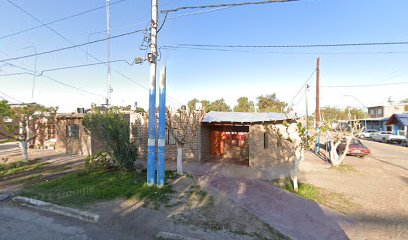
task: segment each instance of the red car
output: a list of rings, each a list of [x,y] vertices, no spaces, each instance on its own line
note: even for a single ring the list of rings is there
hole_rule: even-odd
[[[360,140],[356,139],[353,139],[350,144],[349,149],[347,155],[350,155],[359,157],[363,157],[371,153],[369,149],[365,146],[363,144]],[[339,153],[343,153],[345,149],[346,145],[346,141],[344,139],[338,147],[337,150]]]

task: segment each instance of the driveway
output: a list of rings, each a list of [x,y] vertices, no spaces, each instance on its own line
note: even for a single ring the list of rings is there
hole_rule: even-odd
[[[344,216],[314,202],[306,200],[266,182],[241,174],[246,170],[253,173],[258,173],[247,167],[233,165],[213,166],[210,164],[188,164],[186,167],[187,171],[195,176],[199,181],[203,187],[218,194],[225,195],[241,207],[244,208],[281,232],[292,239],[348,239],[345,231],[352,227],[352,223],[345,218]],[[228,168],[234,169],[228,172]],[[241,170],[237,171],[238,167]]]

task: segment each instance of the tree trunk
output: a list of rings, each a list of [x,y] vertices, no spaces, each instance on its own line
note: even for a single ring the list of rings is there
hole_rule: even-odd
[[[28,160],[27,145],[28,147],[27,141],[21,141],[19,142],[22,154],[22,161],[26,161],[24,162],[28,161]]]
[[[183,145],[177,145],[177,173],[181,175],[183,174]]]
[[[295,192],[299,191],[298,190],[298,171],[299,161],[302,160],[303,150],[303,148],[299,148],[301,149],[296,150],[295,155],[294,171],[293,182],[293,187]]]

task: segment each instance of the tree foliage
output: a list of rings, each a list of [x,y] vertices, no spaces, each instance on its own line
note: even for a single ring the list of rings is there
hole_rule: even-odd
[[[324,120],[329,122],[337,120],[348,120],[349,118],[349,112],[350,114],[350,119],[361,119],[366,117],[366,115],[364,111],[360,109],[354,108],[349,108],[342,109],[334,107],[328,106],[326,106],[321,108],[321,115]]]
[[[268,95],[263,95],[257,97],[258,104],[257,102],[258,110],[261,112],[281,112],[288,111],[287,106],[288,108],[288,104],[285,102],[278,99],[275,93]]]
[[[114,110],[109,109],[105,112],[96,111],[86,114],[83,120],[83,126],[91,132],[92,136],[97,138],[103,145],[116,164],[120,167],[127,170],[132,170],[134,162],[137,160],[138,151],[138,147],[136,143],[136,129],[134,125],[131,127],[129,122],[125,118],[124,114]]]
[[[201,100],[201,101],[195,98],[191,100],[189,100],[187,105],[189,111],[194,111],[195,109],[195,105],[196,103],[200,103],[202,104],[202,108],[205,112],[216,111],[220,111],[227,112],[231,111],[231,107],[227,104],[223,98],[219,99],[216,100],[212,102],[207,100]]]
[[[234,112],[254,112],[255,110],[255,105],[253,101],[248,101],[250,100],[246,97],[241,97],[237,99],[238,104],[234,107]]]

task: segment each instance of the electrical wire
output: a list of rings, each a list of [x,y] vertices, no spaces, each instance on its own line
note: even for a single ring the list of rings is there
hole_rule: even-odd
[[[12,33],[6,35],[0,36],[0,40],[6,38],[14,36],[33,30],[46,26],[50,25],[63,21],[73,18],[90,13],[96,11],[100,9],[105,9],[106,6],[105,5],[101,5],[101,6],[87,10],[68,16],[54,20],[53,21],[38,25],[28,28]],[[117,4],[128,0],[120,0],[110,3],[110,5],[112,5]]]
[[[0,91],[0,93],[2,96],[0,96],[2,99],[9,101],[9,99],[14,100],[12,101],[23,103],[23,101],[17,99],[13,97],[12,97],[4,92]],[[4,96],[5,96],[6,97],[2,97]]]
[[[75,48],[79,48],[90,44],[94,44],[100,42],[106,41],[109,39],[107,38],[102,38],[104,39],[100,39],[92,41],[74,45],[66,47],[50,50],[33,54],[26,55],[22,56],[5,59],[0,60],[0,62],[3,62],[16,60],[33,57],[43,55],[49,54],[53,53],[67,50]],[[140,29],[142,30],[137,30],[130,32],[120,34],[116,35],[110,37],[110,39],[113,39],[130,35],[146,30],[147,29]],[[9,0],[5,0],[7,1]]]
[[[161,47],[162,49],[171,50],[185,49],[198,50],[209,51],[230,52],[252,53],[277,54],[290,55],[350,55],[379,54],[407,54],[408,52],[408,51],[387,51],[365,52],[282,52],[260,51],[248,50],[230,49],[210,48],[188,47],[176,46],[166,45]]]
[[[194,9],[212,8],[227,7],[234,7],[250,5],[259,5],[275,3],[295,2],[299,1],[301,0],[267,0],[269,1],[249,2],[234,3],[216,4],[211,5],[195,6],[186,6],[173,9],[161,10],[162,13],[171,12],[176,12],[181,10]]]
[[[63,70],[78,68],[80,68],[90,66],[100,65],[108,63],[109,62],[100,62],[96,63],[83,64],[79,65],[69,66],[55,68],[42,70],[39,74],[33,74],[29,72],[25,72],[13,73],[0,74],[0,76],[10,76],[25,75],[27,74],[32,75],[37,77],[42,76],[45,72],[49,72]],[[131,62],[122,59],[120,60],[116,60],[110,61],[110,63],[114,63],[121,62],[127,63],[129,66],[133,66],[135,61]]]
[[[228,48],[304,48],[327,47],[341,47],[364,46],[373,46],[396,45],[408,45],[408,41],[395,41],[391,42],[371,42],[349,43],[345,43],[323,44],[302,44],[280,45],[227,45],[205,44],[176,44],[176,46],[200,47],[205,47]]]
[[[175,19],[180,17],[196,15],[201,14],[217,11],[227,9],[232,7],[229,6],[227,7],[222,7],[214,9],[202,11],[193,12],[179,15],[167,18],[170,19]]]
[[[293,102],[298,95],[301,91],[307,84],[312,77],[315,73],[316,71],[316,67],[314,70],[305,82],[301,87],[299,90],[291,100],[290,102],[293,106]]]
[[[329,85],[321,86],[319,87],[330,88],[350,88],[367,87],[373,87],[384,86],[393,85],[408,84],[408,82],[396,82],[392,83],[388,83],[376,84],[371,84],[353,85]],[[314,85],[313,87],[315,87]]]
[[[41,77],[43,77],[51,81],[55,82],[59,84],[70,88],[75,89],[84,93],[101,97],[105,97],[104,96],[96,93],[85,90],[80,88],[63,82],[49,76],[42,74]],[[5,63],[7,64],[14,67],[27,71],[28,72],[24,73],[32,76],[35,76],[35,72],[27,68],[22,67],[11,63]]]

